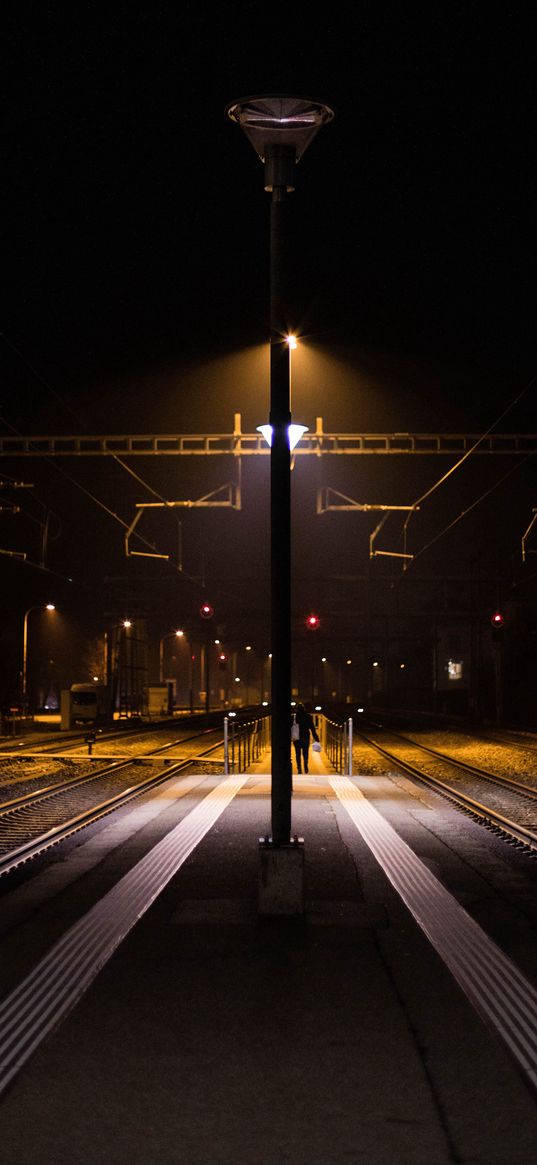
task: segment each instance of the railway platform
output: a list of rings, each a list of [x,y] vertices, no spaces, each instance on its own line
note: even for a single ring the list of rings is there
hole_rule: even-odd
[[[405,902],[368,841],[367,825],[359,831],[345,801],[349,789],[333,773],[324,754],[312,754],[309,774],[293,779],[293,831],[304,837],[306,906],[303,918],[259,918],[257,909],[258,839],[270,831],[270,755],[233,782],[209,775],[202,784],[166,787],[143,806],[127,809],[59,854],[57,861],[7,891],[0,905],[2,997],[13,993],[47,951],[75,932],[78,921],[108,897],[112,921],[121,907],[114,894],[118,883],[137,877],[138,894],[150,893],[151,855],[193,826],[201,802],[214,804],[212,823],[115,947],[78,997],[13,1077],[0,1100],[0,1162],[12,1165],[208,1165],[333,1165],[366,1162],[370,1165],[531,1165],[537,1143],[537,1095],[495,1029],[477,1009]],[[352,781],[357,793],[419,856],[420,862],[506,952],[530,983],[537,986],[537,959],[532,921],[492,903],[494,883],[506,877],[500,842],[428,791],[413,791],[405,778],[370,776]],[[69,942],[57,965],[44,974],[42,989],[68,965]],[[469,858],[480,849],[484,874],[480,880]],[[97,942],[87,931],[80,958]],[[441,928],[452,925],[437,903]],[[524,880],[523,867],[511,879]]]

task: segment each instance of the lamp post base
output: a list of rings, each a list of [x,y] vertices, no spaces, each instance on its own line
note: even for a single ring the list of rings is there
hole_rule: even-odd
[[[259,839],[259,858],[258,914],[266,916],[282,915],[289,916],[302,916],[304,912],[304,840],[295,836],[288,844],[276,845],[270,837]]]

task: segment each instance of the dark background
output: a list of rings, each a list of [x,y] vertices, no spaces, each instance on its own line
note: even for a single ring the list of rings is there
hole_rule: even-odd
[[[303,340],[293,360],[293,417],[313,429],[317,415],[331,432],[486,432],[535,433],[535,28],[530,10],[482,5],[337,3],[318,15],[308,6],[241,2],[217,8],[204,3],[9,7],[5,19],[8,210],[4,220],[5,303],[2,330],[2,435],[230,432],[237,412],[247,433],[268,418],[268,211],[261,164],[243,134],[224,115],[233,98],[256,93],[298,93],[327,101],[337,114],[300,161],[291,208],[289,325]],[[153,615],[162,632],[193,615],[208,595],[229,637],[267,636],[268,459],[252,458],[244,464],[242,512],[186,510],[149,518],[143,534],[171,561],[124,557],[123,537],[138,500],[197,498],[233,477],[226,460],[163,458],[128,462],[141,481],[109,459],[3,460],[1,549],[27,553],[26,563],[0,555],[7,647],[27,605],[55,599],[81,627],[135,611]],[[535,557],[521,561],[521,538],[535,507],[535,458],[474,456],[426,501],[409,525],[410,575],[479,575],[495,598],[534,591]],[[329,484],[363,503],[410,504],[430,489],[454,461],[447,457],[298,459],[294,474],[294,600],[297,617],[320,603],[329,607],[332,577],[402,577],[401,559],[368,557],[369,537],[379,517],[371,514],[315,515],[315,488]],[[400,552],[403,517],[392,514],[377,545]],[[9,489],[9,478],[32,484],[32,490]]]

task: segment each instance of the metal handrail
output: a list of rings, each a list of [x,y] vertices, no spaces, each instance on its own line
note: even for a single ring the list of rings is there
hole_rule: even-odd
[[[331,763],[338,773],[352,776],[353,768],[352,750],[353,746],[353,718],[340,722],[334,721],[323,715],[322,722],[322,743]]]
[[[224,721],[224,773],[241,773],[246,771],[251,764],[255,763],[269,746],[270,740],[270,716],[265,715],[241,722],[234,717],[225,716]]]

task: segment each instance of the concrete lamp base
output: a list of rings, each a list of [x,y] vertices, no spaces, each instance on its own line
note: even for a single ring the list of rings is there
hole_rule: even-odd
[[[259,852],[260,856],[259,871],[258,906],[259,915],[269,916],[280,915],[295,916],[304,914],[304,841],[301,837],[292,839],[289,844],[275,845],[270,837],[259,838]]]

